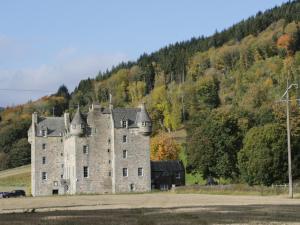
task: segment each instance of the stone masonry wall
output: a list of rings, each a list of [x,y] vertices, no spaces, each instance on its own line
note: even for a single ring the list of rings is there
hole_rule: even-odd
[[[63,141],[62,137],[32,137],[35,139],[32,143],[32,177],[33,175],[32,184],[33,188],[32,189],[32,196],[48,195],[52,195],[52,190],[59,190],[59,193],[63,193],[63,190],[60,184],[61,175],[63,174],[63,166],[64,162],[63,151]],[[47,172],[47,180],[42,180],[42,172]],[[42,149],[42,144],[46,144],[46,148]],[[44,156],[46,160],[44,165],[42,159]]]
[[[131,184],[133,184],[134,190],[132,191],[139,192],[143,192],[150,191],[151,189],[150,152],[150,140],[149,136],[144,136],[139,133],[139,129],[133,129],[122,128],[118,129],[114,129],[114,150],[115,154],[114,156],[115,172],[115,187],[116,193],[121,192],[131,192]],[[128,168],[128,177],[123,177],[123,168]],[[143,176],[138,176],[138,169],[139,167],[143,168]],[[123,150],[127,150],[128,154],[126,159],[123,159]],[[127,142],[123,144],[123,135],[127,135]]]

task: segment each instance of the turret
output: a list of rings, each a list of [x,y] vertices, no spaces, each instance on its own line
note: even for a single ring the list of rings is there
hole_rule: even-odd
[[[70,127],[70,118],[69,113],[64,112],[66,113],[64,113],[64,118],[65,130],[68,131],[69,131]]]
[[[83,134],[84,128],[84,122],[82,118],[82,116],[80,112],[79,107],[78,108],[75,114],[71,123],[70,130],[70,134],[74,136],[79,136]]]
[[[139,128],[141,134],[142,133],[144,135],[150,135],[152,131],[152,125],[151,120],[147,111],[146,110],[145,105],[144,103],[140,105],[140,112],[138,112],[137,117],[137,124]]]

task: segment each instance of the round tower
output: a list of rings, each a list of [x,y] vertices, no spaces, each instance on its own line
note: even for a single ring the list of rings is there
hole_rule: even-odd
[[[138,112],[137,117],[137,124],[139,128],[141,134],[146,135],[150,135],[152,131],[152,127],[151,120],[147,111],[146,110],[145,105],[144,103],[140,105],[140,112]]]
[[[79,136],[83,134],[84,125],[84,121],[83,121],[79,108],[79,106],[76,112],[70,125],[70,134],[75,136]]]

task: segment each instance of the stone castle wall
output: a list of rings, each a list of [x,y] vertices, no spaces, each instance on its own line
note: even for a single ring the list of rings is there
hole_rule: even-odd
[[[31,147],[32,163],[31,161],[32,169],[32,196],[48,195],[52,195],[52,190],[58,190],[62,194],[64,192],[60,184],[61,176],[64,172],[63,163],[64,165],[64,161],[63,152],[64,154],[63,145],[63,137],[35,137],[32,143]],[[47,172],[47,180],[42,180],[42,172]],[[45,149],[41,149],[43,144],[46,145]],[[45,157],[45,164],[43,164],[43,157]]]
[[[115,172],[115,192],[129,192],[133,191],[140,192],[150,191],[151,189],[150,152],[150,140],[149,136],[144,136],[140,134],[138,129],[130,129],[123,128],[119,129],[114,129],[114,140]],[[143,168],[143,176],[138,176],[138,167]],[[128,176],[126,177],[123,176],[123,168],[127,168],[128,172]],[[127,150],[127,158],[123,159],[123,150]],[[123,137],[125,134],[127,137],[127,142],[123,144]],[[133,185],[133,190],[131,190],[131,185]]]

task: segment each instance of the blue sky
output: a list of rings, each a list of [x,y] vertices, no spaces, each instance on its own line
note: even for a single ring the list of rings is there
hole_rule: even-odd
[[[194,0],[153,0],[149,1],[141,0],[130,0],[124,1],[118,0],[63,0],[28,0],[24,1],[16,0],[0,0],[0,106],[14,105],[37,99],[41,96],[55,92],[60,85],[65,83],[71,92],[81,79],[95,76],[99,70],[104,70],[123,61],[134,60],[144,52],[150,53],[168,44],[204,35],[210,35],[217,30],[222,30],[256,13],[286,2],[282,0],[215,0],[206,1]],[[32,89],[45,90],[45,92],[27,92],[1,91],[1,89]]]

